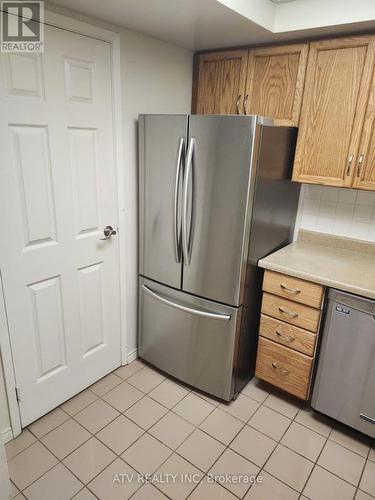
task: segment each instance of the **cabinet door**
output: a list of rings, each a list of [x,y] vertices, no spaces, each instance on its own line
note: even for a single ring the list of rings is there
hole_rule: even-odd
[[[375,190],[375,76],[371,85],[371,89],[365,117],[364,126],[362,132],[360,145],[357,162],[355,166],[354,175],[353,187],[366,190]]]
[[[368,93],[370,88],[374,59],[374,51],[373,36],[364,36],[321,41],[312,43],[310,48],[297,145],[294,167],[293,180],[301,182],[338,186],[351,187],[353,178],[360,135],[366,108]]]
[[[256,114],[273,118],[276,124],[298,126],[301,106],[303,88],[306,70],[308,50],[308,44],[270,47],[249,50],[248,74],[247,78],[245,103],[244,107],[247,114]]]
[[[237,50],[222,52],[205,54],[199,55],[199,62],[197,86],[197,93],[196,114],[238,114],[242,113],[243,96],[245,90],[248,50]]]

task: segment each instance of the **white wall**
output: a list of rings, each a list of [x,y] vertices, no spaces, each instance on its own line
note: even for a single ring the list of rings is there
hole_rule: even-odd
[[[139,113],[189,113],[191,106],[191,95],[193,56],[192,51],[134,32],[104,23],[56,6],[49,5],[50,10],[120,33],[121,42],[122,104],[123,130],[124,164],[127,174],[126,197],[127,275],[129,286],[127,309],[128,330],[129,334],[128,347],[130,351],[135,349],[137,345],[137,237],[137,167],[137,118]],[[0,432],[6,429],[9,425],[6,416],[8,411],[5,402],[3,392],[4,384],[2,371],[0,366],[0,419],[1,425]]]
[[[329,233],[341,236],[375,242],[375,192],[371,192],[349,189],[310,185],[304,185],[300,203],[300,220],[301,228],[320,232]]]

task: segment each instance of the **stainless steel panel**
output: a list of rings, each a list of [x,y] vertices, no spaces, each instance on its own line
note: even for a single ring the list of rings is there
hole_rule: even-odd
[[[153,279],[177,288],[181,287],[181,224],[181,197],[183,173],[182,169],[185,153],[188,119],[187,115],[140,115],[139,120],[139,216],[140,223],[139,232],[139,265],[141,274]]]
[[[254,146],[257,118],[253,116],[205,116],[193,115],[189,121],[189,138],[195,140],[194,153],[192,159],[192,168],[187,192],[189,193],[188,208],[189,219],[186,223],[190,260],[185,261],[183,273],[183,290],[190,293],[228,304],[238,306],[240,302],[239,298],[241,274],[246,254],[250,216],[248,212],[248,200],[250,184],[252,157]]]
[[[229,401],[233,396],[234,358],[235,337],[240,323],[240,309],[225,306],[192,296],[172,289],[146,279],[140,278],[139,353],[140,357],[169,374],[184,382],[210,394]]]
[[[375,438],[375,399],[374,395],[375,379],[375,302],[338,291],[330,290],[327,312],[322,337],[322,342],[312,400],[312,407],[370,436]]]
[[[297,128],[287,127],[263,126],[259,143],[258,162],[256,170],[257,174],[256,185],[254,193],[249,251],[249,262],[253,265],[257,265],[258,260],[292,241],[300,193],[300,184],[291,182],[292,171],[297,133]]]
[[[265,120],[258,118],[258,122],[262,122],[263,126],[259,130],[259,140],[255,141],[256,147],[253,154],[253,161],[255,165],[256,181],[251,184],[250,197],[253,201],[249,243],[241,279],[240,302],[243,306],[241,329],[238,348],[236,386],[235,391],[239,392],[254,374],[258,336],[261,304],[263,271],[257,265],[259,259],[283,246],[292,240],[299,197],[300,185],[290,181],[293,163],[297,129],[289,127],[276,127]]]

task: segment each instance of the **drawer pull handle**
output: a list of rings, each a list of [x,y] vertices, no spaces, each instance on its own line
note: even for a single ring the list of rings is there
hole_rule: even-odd
[[[276,330],[276,332],[277,336],[284,340],[288,341],[289,342],[293,342],[295,339],[295,337],[289,335],[283,334],[283,333]]]
[[[301,293],[301,290],[299,289],[294,289],[290,288],[285,285],[281,283],[280,286],[282,290],[293,294],[297,294]]]
[[[290,371],[288,369],[280,368],[276,362],[272,362],[272,368],[276,370],[281,374],[286,375],[290,374]]]
[[[277,308],[279,309],[280,313],[284,314],[292,318],[296,318],[298,317],[298,313],[290,311],[287,310],[282,307]]]

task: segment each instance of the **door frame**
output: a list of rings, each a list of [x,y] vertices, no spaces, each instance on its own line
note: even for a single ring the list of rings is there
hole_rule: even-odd
[[[125,365],[134,358],[134,353],[128,351],[128,319],[126,314],[129,297],[128,288],[129,282],[126,275],[127,249],[125,234],[126,234],[126,202],[125,187],[128,180],[124,163],[123,146],[122,108],[120,42],[120,34],[51,11],[46,8],[44,18],[44,24],[61,29],[104,41],[110,44],[111,53],[114,141],[115,174],[117,191],[119,253],[120,301],[120,309],[121,365]],[[5,387],[8,400],[9,413],[13,436],[17,436],[22,432],[20,414],[16,393],[17,384],[10,340],[10,332],[6,314],[6,306],[4,290],[2,285],[0,268],[0,353],[2,358],[3,366]]]

